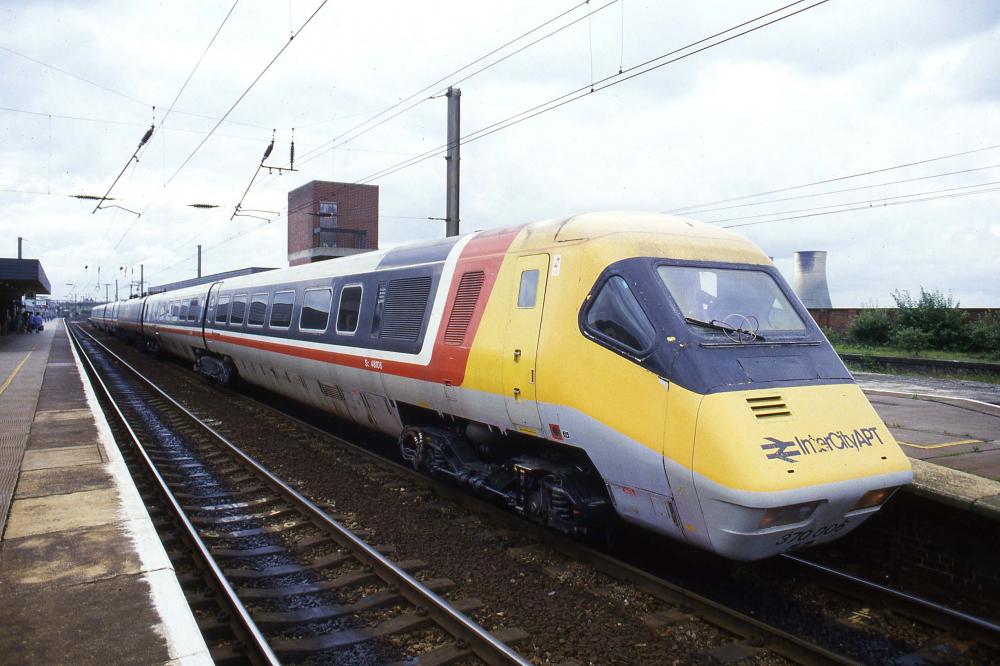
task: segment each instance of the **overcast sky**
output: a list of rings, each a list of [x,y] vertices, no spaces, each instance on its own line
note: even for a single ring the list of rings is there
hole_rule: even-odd
[[[463,135],[573,91],[610,76],[781,7],[781,0],[726,2],[610,0],[525,2],[411,1],[327,2],[292,41],[288,40],[322,3],[318,0],[240,0],[208,49],[234,2],[8,2],[0,3],[0,72],[0,256],[15,256],[17,235],[25,237],[25,256],[41,258],[56,296],[104,297],[105,287],[144,263],[148,283],[156,284],[194,276],[196,244],[203,243],[206,274],[245,266],[286,266],[286,192],[312,179],[357,181],[445,143],[446,99],[430,99],[332,150],[319,150],[349,129],[444,77],[444,82],[415,97],[417,102],[548,33],[556,33],[461,83]],[[770,254],[789,279],[795,250],[826,250],[833,306],[892,305],[891,290],[942,289],[967,306],[1000,307],[1000,159],[1000,4],[992,0],[833,0],[552,110],[462,146],[462,230],[470,231],[595,210],[688,210],[691,218],[737,227]],[[441,237],[445,224],[420,218],[445,216],[445,162],[438,156],[371,182],[380,186],[381,247]],[[278,141],[270,163],[285,163],[294,126],[298,172],[258,178],[242,207],[276,212],[270,221],[230,217],[275,130]],[[114,203],[142,215],[111,207],[92,214],[95,204],[68,195],[103,195],[155,120],[156,132],[113,189]],[[722,204],[712,202],[925,161],[921,164]],[[564,16],[460,74],[447,75],[566,11]],[[207,141],[205,136],[285,45],[284,51]],[[204,51],[204,58],[163,124],[165,114]],[[805,1],[770,17],[776,18],[814,4]],[[188,207],[192,202],[219,205],[209,210]]]

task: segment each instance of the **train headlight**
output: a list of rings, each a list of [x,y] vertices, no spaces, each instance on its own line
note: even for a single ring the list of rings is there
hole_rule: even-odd
[[[851,511],[870,508],[879,506],[885,502],[896,488],[884,488],[870,491],[864,494],[852,508]]]
[[[802,522],[808,519],[819,505],[821,501],[811,502],[772,508],[766,510],[759,524],[759,529],[763,529]]]

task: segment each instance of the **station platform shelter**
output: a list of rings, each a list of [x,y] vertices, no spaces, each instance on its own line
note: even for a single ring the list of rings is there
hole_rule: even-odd
[[[0,335],[16,330],[15,320],[23,309],[22,303],[25,297],[32,297],[40,294],[47,295],[51,293],[51,286],[39,260],[35,259],[0,258]]]

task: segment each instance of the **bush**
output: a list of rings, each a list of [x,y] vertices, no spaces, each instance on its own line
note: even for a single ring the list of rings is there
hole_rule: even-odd
[[[893,326],[892,319],[885,310],[877,309],[868,309],[860,312],[851,322],[849,328],[849,337],[860,344],[875,345],[884,345],[889,341]]]
[[[993,358],[1000,358],[1000,317],[993,316],[980,319],[973,324],[969,330],[969,345],[971,350],[982,352]]]
[[[921,287],[919,297],[915,298],[904,290],[893,291],[892,296],[898,308],[897,317],[898,334],[904,329],[914,329],[927,335],[927,345],[923,348],[930,348],[948,350],[959,350],[967,348],[969,343],[969,336],[964,324],[964,312],[959,309],[959,304],[950,294],[946,295],[939,290],[927,291]],[[912,333],[907,333],[904,339],[912,338]]]
[[[846,342],[845,336],[839,331],[835,329],[826,327],[820,327],[824,335],[831,344],[834,344]]]
[[[892,346],[898,349],[913,353],[930,348],[932,344],[933,340],[932,336],[927,332],[911,326],[899,328],[893,332],[890,341]]]

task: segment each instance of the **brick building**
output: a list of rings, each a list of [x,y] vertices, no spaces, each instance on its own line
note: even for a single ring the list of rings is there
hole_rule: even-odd
[[[322,181],[312,181],[288,193],[288,257],[291,266],[378,249],[378,186]]]

